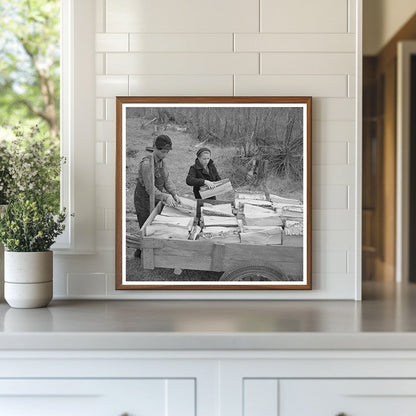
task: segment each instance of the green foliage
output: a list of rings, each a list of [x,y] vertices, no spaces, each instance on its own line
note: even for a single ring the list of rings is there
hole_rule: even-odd
[[[64,223],[66,216],[65,208],[57,215],[55,215],[52,208],[39,196],[30,196],[22,194],[7,206],[6,212],[0,216],[0,239],[9,251],[18,252],[39,252],[49,250],[58,235],[60,235],[65,229]]]
[[[9,188],[12,182],[10,170],[11,163],[11,153],[5,141],[0,141],[0,205],[4,205],[8,203],[8,196],[10,192]]]
[[[38,124],[44,132],[48,131],[50,136],[56,139],[59,134],[59,90],[60,62],[60,0],[9,0],[0,2],[0,86],[2,92],[0,96],[0,124],[8,123],[15,124],[23,120]]]
[[[60,194],[59,185],[61,165],[63,160],[60,156],[58,146],[51,142],[50,138],[41,133],[37,126],[27,128],[20,125],[11,128],[0,129],[0,204],[11,203],[23,193],[42,197],[44,202],[48,204],[54,212],[58,212],[60,205]]]

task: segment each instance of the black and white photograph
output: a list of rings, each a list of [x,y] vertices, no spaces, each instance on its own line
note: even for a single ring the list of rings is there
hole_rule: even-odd
[[[116,165],[116,289],[232,290],[311,289],[311,97],[116,97],[117,126]]]

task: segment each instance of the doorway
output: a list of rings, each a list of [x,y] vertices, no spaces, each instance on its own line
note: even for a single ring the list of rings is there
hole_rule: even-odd
[[[416,252],[416,162],[416,109],[416,41],[403,41],[398,43],[397,62],[397,170],[397,196],[396,200],[397,210],[397,232],[396,236],[397,244],[396,248],[397,268],[397,281],[407,281],[416,282],[416,256],[411,254]]]

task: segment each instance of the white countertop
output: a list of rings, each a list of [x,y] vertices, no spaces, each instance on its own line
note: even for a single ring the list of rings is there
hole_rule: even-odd
[[[102,350],[291,350],[318,349],[357,350],[409,350],[416,349],[416,285],[406,285],[369,283],[363,286],[363,302],[345,301],[107,301],[77,300],[53,301],[47,309],[11,309],[4,303],[0,304],[0,350],[83,350],[87,349]]]

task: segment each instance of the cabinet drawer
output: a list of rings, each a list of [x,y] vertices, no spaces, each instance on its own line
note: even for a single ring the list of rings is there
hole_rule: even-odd
[[[195,379],[80,379],[62,380],[50,379],[0,380],[0,414],[10,416],[31,416],[35,415],[50,416],[89,416],[93,415],[108,416],[134,415],[171,416],[195,416]]]
[[[310,416],[335,416],[341,414],[348,416],[367,416],[371,415],[384,416],[414,416],[416,407],[416,380],[365,380],[279,380],[279,416],[298,416],[302,414]]]

